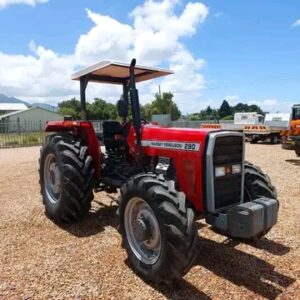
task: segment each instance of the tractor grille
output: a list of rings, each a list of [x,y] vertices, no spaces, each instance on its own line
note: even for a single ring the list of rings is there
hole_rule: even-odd
[[[222,132],[211,132],[209,136],[206,159],[206,207],[208,212],[215,213],[221,211],[227,207],[240,203],[242,199],[243,166],[244,154],[244,135],[241,133]],[[217,178],[215,171],[218,166],[226,170],[225,174]],[[241,172],[237,174],[233,174],[232,169],[232,165],[241,165]]]
[[[235,164],[242,164],[243,158],[243,137],[237,136],[225,136],[223,137],[217,137],[215,142],[215,146],[213,154],[213,162],[214,168],[220,166],[224,166],[229,169]],[[215,177],[214,182],[215,205],[215,209],[218,210],[224,207],[239,203],[241,200],[241,194],[242,174],[231,174],[231,173],[221,177]]]

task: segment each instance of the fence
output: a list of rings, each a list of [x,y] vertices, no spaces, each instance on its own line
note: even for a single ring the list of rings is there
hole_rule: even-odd
[[[46,122],[40,121],[18,121],[20,120],[14,121],[6,121],[0,120],[0,148],[11,148],[20,147],[37,146],[42,145],[45,136],[44,129]],[[103,121],[93,120],[92,123],[96,132],[97,133],[102,132],[102,125]]]
[[[45,134],[43,130],[46,122],[38,121],[5,121],[0,120],[0,148],[9,148],[18,147],[37,146],[43,144]],[[169,124],[160,124],[160,125],[170,127],[197,128],[201,128],[200,127],[202,123],[217,123],[213,120],[197,121],[180,121],[173,121]],[[97,134],[103,132],[103,120],[91,120],[92,123]]]
[[[27,146],[34,146],[42,144],[44,137],[43,129],[46,122],[38,121],[19,121],[21,120],[13,121],[6,121],[0,120],[0,148],[22,147]]]

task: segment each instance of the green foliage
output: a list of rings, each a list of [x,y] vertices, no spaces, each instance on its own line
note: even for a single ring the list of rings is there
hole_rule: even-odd
[[[150,121],[152,116],[152,105],[148,103],[149,104],[146,104],[142,106],[142,105],[140,106],[141,118],[145,119],[146,120]]]
[[[194,121],[200,120],[199,115],[200,114],[194,114],[190,116],[189,119],[189,120]]]
[[[79,119],[80,117],[80,112],[75,111],[73,108],[69,107],[61,107],[63,108],[59,108],[58,114],[59,113],[64,116],[70,116],[74,119]]]
[[[221,119],[226,120],[233,120],[234,118],[234,114],[238,112],[256,112],[260,114],[264,115],[264,113],[260,107],[256,105],[251,105],[240,103],[234,106],[230,106],[228,102],[224,100],[221,105],[220,109],[214,109],[209,106],[205,109],[200,111],[199,113],[195,113],[190,116],[189,119],[192,120],[217,120]]]
[[[189,118],[191,120],[218,120],[219,116],[218,115],[218,110],[214,109],[212,109],[209,105],[206,109],[202,110],[198,113],[196,113],[192,114]]]
[[[234,116],[233,115],[229,115],[224,117],[223,116],[222,120],[233,120],[234,118]]]
[[[238,103],[238,104],[232,107],[233,113],[233,114],[237,112],[258,112],[256,113],[264,115],[264,113],[261,108],[257,105],[253,104],[253,105],[244,104],[242,103]]]
[[[100,120],[115,120],[117,117],[117,109],[115,104],[109,103],[104,100],[100,98],[95,98],[93,103],[89,104],[87,108],[88,112],[89,119]]]
[[[155,114],[170,114],[171,116],[171,120],[176,120],[180,118],[181,114],[181,113],[178,107],[174,101],[173,103],[173,94],[170,92],[165,92],[161,94],[157,93],[156,92],[154,101],[149,105],[147,107],[148,116],[148,120],[151,119],[150,115]]]
[[[141,117],[146,120],[150,121],[153,114],[171,114],[171,119],[176,120],[182,115],[177,105],[173,101],[173,95],[170,91],[165,93],[159,94],[157,93],[153,102],[144,105],[140,105]],[[95,98],[93,103],[87,103],[88,119],[93,120],[114,120],[118,118],[116,104],[109,103],[104,100],[100,98]],[[72,99],[63,101],[58,104],[59,109],[59,113],[63,115],[70,115],[74,119],[80,119],[80,101],[74,98]]]
[[[228,102],[225,100],[223,100],[223,101],[220,108],[218,113],[220,118],[222,119],[226,116],[232,115],[232,109]]]
[[[58,113],[62,114],[63,115],[68,115],[72,116],[73,119],[80,119],[80,101],[74,98],[71,98],[73,99],[61,101],[58,105]]]
[[[92,119],[99,120],[109,120],[109,119],[113,120],[117,118],[117,112],[116,105],[109,103],[104,100],[99,98],[95,98],[93,103],[87,103],[86,105],[87,107],[88,117],[91,121]],[[74,119],[80,119],[80,101],[74,98],[72,99],[63,101],[58,104],[59,109],[59,113],[63,115],[70,115]]]
[[[39,137],[33,134],[29,134],[27,138],[28,142],[31,143],[38,143],[39,141]]]

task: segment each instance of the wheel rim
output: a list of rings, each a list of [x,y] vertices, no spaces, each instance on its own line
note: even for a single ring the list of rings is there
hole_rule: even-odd
[[[137,258],[142,262],[146,264],[155,264],[159,258],[161,253],[161,236],[159,224],[157,219],[152,209],[142,198],[138,197],[134,197],[129,200],[125,209],[124,222],[125,230],[127,238],[129,244],[131,249]]]
[[[57,160],[54,154],[48,154],[45,160],[44,167],[44,180],[45,190],[47,197],[52,204],[56,204],[60,199],[61,193],[61,174],[58,165]]]

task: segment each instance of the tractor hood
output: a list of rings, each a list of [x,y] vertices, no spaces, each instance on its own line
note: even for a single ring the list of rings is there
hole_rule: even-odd
[[[141,140],[142,151],[146,154],[151,156],[156,155],[163,156],[165,155],[169,157],[181,155],[186,155],[193,154],[198,156],[202,156],[205,149],[207,135],[212,131],[217,131],[214,129],[209,129],[203,128],[199,129],[189,128],[167,128],[152,124],[147,124],[142,127]],[[133,128],[129,132],[128,141],[131,149],[135,149],[136,145],[135,134]]]
[[[142,136],[142,146],[145,147],[164,149],[183,151],[202,151],[205,145],[206,138],[211,129],[204,129],[182,128],[166,128],[150,124],[143,127]]]

